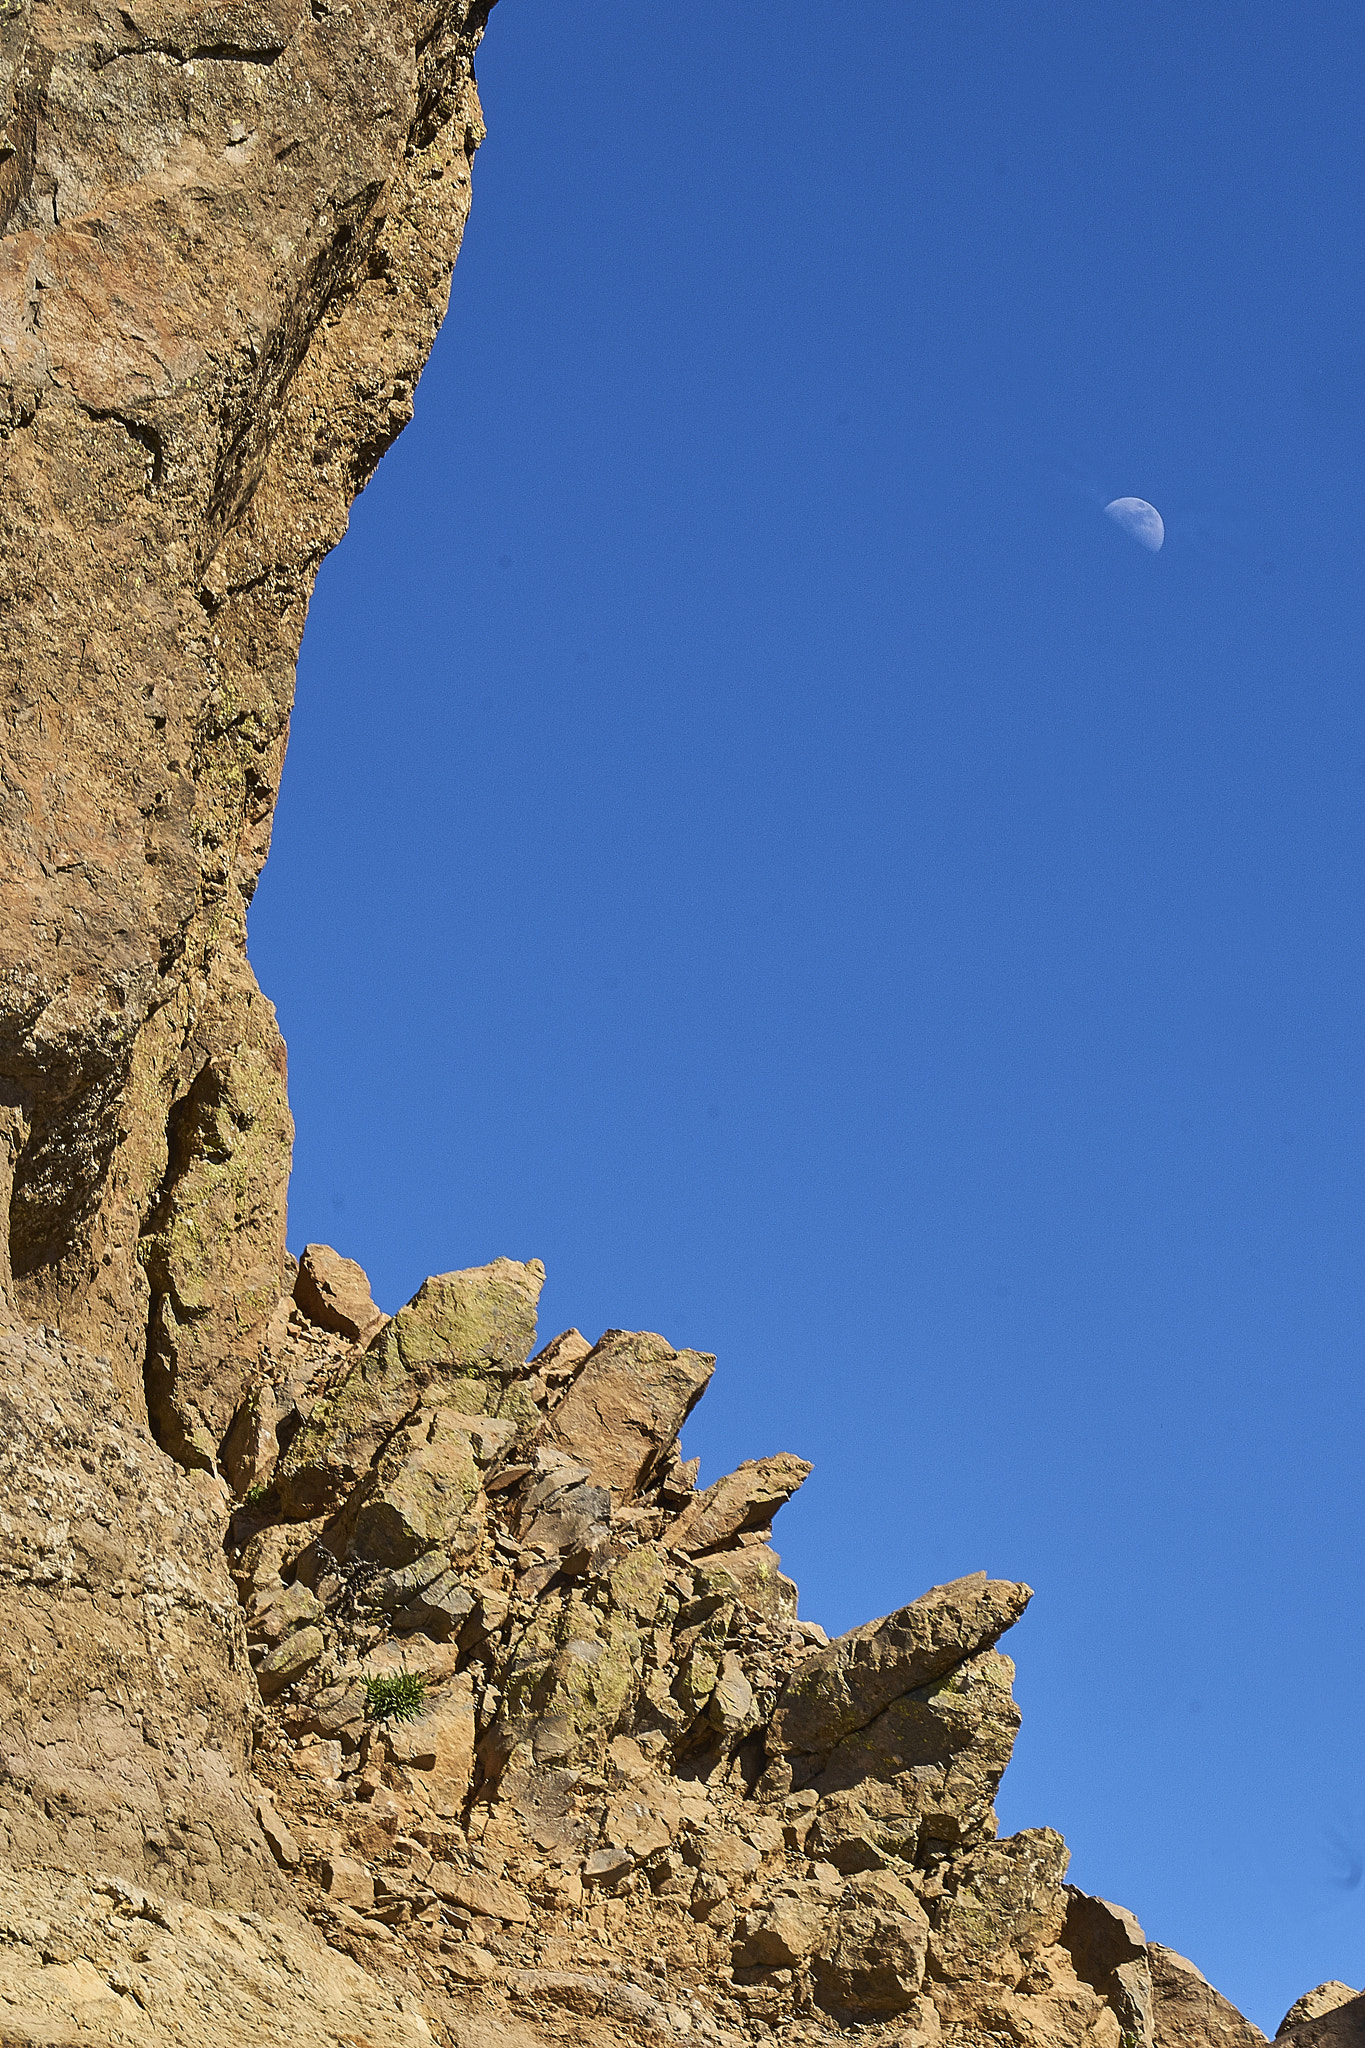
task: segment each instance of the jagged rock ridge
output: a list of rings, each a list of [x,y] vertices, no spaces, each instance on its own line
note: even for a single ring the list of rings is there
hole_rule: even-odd
[[[0,17],[0,842],[0,2048],[70,2048],[78,2042],[400,2048],[416,2043],[833,2042],[853,2028],[889,2045],[1244,2048],[1260,2034],[1124,1911],[1066,1886],[1066,1846],[1048,1829],[998,1840],[992,1802],[1018,1726],[1002,1639],[1030,1594],[977,1573],[832,1643],[804,1620],[769,1539],[773,1517],[810,1469],[792,1454],[757,1457],[702,1492],[677,1438],[715,1363],[648,1333],[563,1334],[535,1352],[540,1266],[507,1261],[435,1278],[392,1320],[377,1311],[360,1268],[321,1245],[287,1257],[283,1209],[291,1139],[282,1039],[244,956],[244,914],[268,846],[307,598],[356,492],[403,423],[444,307],[483,129],[472,65],[492,0],[16,0]],[[1298,2002],[1281,2037],[1336,2048],[1360,2038],[1363,2000],[1332,1984]]]

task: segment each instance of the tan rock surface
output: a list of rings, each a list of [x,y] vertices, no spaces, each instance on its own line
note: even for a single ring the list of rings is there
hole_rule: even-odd
[[[1347,2026],[1346,2040],[1354,2038],[1351,2027],[1365,2040],[1365,2000],[1357,1990],[1337,1980],[1332,1980],[1318,1986],[1298,1999],[1287,2013],[1275,2036],[1277,2041],[1287,2036],[1297,2038],[1294,2031],[1308,2022],[1325,2018],[1354,2003],[1358,2004],[1359,2010],[1342,2024]]]
[[[0,697],[5,724],[5,856],[0,878],[0,1092],[14,1200],[5,1206],[15,1296],[27,1313],[108,1354],[123,1398],[140,1405],[144,1363],[155,1426],[179,1458],[212,1464],[285,1281],[284,1201],[291,1137],[280,1032],[244,958],[244,915],[268,845],[305,610],[318,563],[344,531],[350,500],[411,413],[413,388],[435,334],[468,208],[470,161],[483,131],[471,66],[489,0],[409,8],[392,0],[310,9],[299,0],[242,0],[205,8],[66,0],[5,23],[0,71],[10,149],[0,183]]]
[[[1153,2036],[1154,2048],[1260,2048],[1267,2038],[1211,1986],[1191,1962],[1169,1949],[1154,1943],[1147,1950],[1153,1990],[1154,2023]]]
[[[786,1453],[776,1457],[747,1461],[693,1500],[668,1531],[669,1546],[695,1554],[727,1546],[746,1534],[769,1531],[775,1513],[790,1499],[813,1469],[809,1462]]]
[[[686,1418],[703,1393],[716,1364],[713,1357],[690,1351],[675,1352],[663,1338],[647,1333],[609,1331],[579,1365],[572,1385],[554,1412],[553,1433],[558,1445],[587,1466],[594,1484],[607,1488],[622,1503],[630,1502],[645,1479],[671,1449]]]
[[[809,1467],[792,1454],[748,1461],[699,1495],[678,1437],[716,1362],[649,1332],[562,1333],[533,1358],[541,1263],[504,1258],[433,1277],[388,1321],[355,1263],[320,1245],[291,1261],[283,1233],[291,1132],[281,1035],[245,960],[244,914],[267,850],[307,596],[356,492],[403,423],[444,306],[482,124],[471,64],[492,0],[22,1],[0,26],[0,706],[5,722],[0,899],[0,1940],[0,2048],[122,2042],[317,2048],[615,2048],[642,2041],[745,2048],[857,2038],[889,2048],[1250,2048],[1260,2034],[1121,1910],[1065,1887],[1066,1845],[1044,1828],[999,1840],[992,1803],[1020,1721],[1001,1639],[1030,1592],[978,1572],[831,1642],[798,1609],[767,1532]],[[1355,1999],[1291,2027],[1319,2048],[1356,2039]]]
[[[373,1303],[368,1276],[357,1262],[343,1257],[326,1245],[308,1244],[301,1255],[292,1295],[306,1316],[319,1325],[366,1347],[389,1320]]]

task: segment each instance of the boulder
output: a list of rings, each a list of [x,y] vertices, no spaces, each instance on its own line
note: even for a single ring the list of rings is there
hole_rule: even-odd
[[[476,1616],[478,1604],[462,1573],[449,1567],[394,1612],[394,1628],[401,1632],[420,1632],[435,1641],[446,1642],[458,1639]]]
[[[357,1262],[343,1257],[326,1245],[310,1244],[303,1249],[292,1296],[305,1316],[314,1324],[367,1346],[389,1320],[373,1302],[368,1277]]]
[[[316,1627],[304,1627],[289,1636],[257,1666],[256,1676],[263,1698],[270,1699],[300,1678],[318,1662],[324,1653],[325,1645],[321,1630]]]
[[[736,1925],[732,1959],[734,1967],[762,1969],[793,1968],[811,1955],[821,1943],[829,1917],[829,1906],[817,1895],[800,1891],[776,1894],[742,1916]]]
[[[339,1854],[323,1860],[319,1873],[322,1885],[332,1903],[363,1913],[373,1908],[375,1901],[374,1879],[364,1866],[348,1857]]]
[[[422,1384],[439,1375],[444,1378],[461,1375],[483,1378],[517,1372],[524,1366],[534,1342],[536,1308],[546,1273],[538,1258],[522,1264],[502,1256],[488,1265],[427,1278],[410,1303],[386,1326],[377,1342],[389,1355],[400,1359],[406,1371]]]
[[[1153,1998],[1153,2048],[1263,2048],[1267,2037],[1213,1988],[1189,1960],[1155,1942],[1147,1947]]]
[[[988,1580],[983,1572],[932,1589],[903,1609],[852,1631],[801,1662],[782,1688],[769,1733],[769,1750],[776,1755],[800,1752],[823,1761],[841,1740],[866,1727],[894,1701],[941,1678],[952,1669],[988,1649],[1020,1617],[1033,1594],[1028,1586]]]
[[[524,1925],[531,1918],[526,1899],[513,1886],[481,1871],[470,1871],[448,1863],[439,1863],[434,1865],[427,1879],[428,1886],[442,1899],[475,1915],[513,1925]]]
[[[302,1854],[297,1842],[286,1824],[277,1813],[268,1794],[260,1792],[255,1803],[256,1818],[273,1856],[282,1869],[297,1869],[302,1861]]]
[[[634,1856],[623,1848],[609,1847],[591,1853],[584,1862],[581,1879],[585,1885],[613,1889],[627,1878],[634,1867]]]
[[[266,1586],[252,1598],[248,1612],[248,1638],[253,1641],[276,1645],[298,1628],[317,1623],[323,1615],[322,1605],[308,1586],[299,1580],[289,1585]]]
[[[390,1567],[407,1565],[440,1545],[449,1551],[468,1547],[467,1517],[480,1492],[479,1473],[470,1436],[459,1415],[423,1409],[410,1428],[398,1431],[378,1458],[372,1480],[347,1513],[347,1555]]]
[[[531,1370],[540,1377],[548,1388],[553,1389],[564,1386],[574,1375],[584,1359],[590,1354],[592,1347],[576,1328],[570,1328],[549,1341],[531,1361]]]
[[[619,1504],[631,1502],[650,1475],[668,1458],[685,1419],[700,1398],[714,1370],[715,1357],[693,1351],[676,1351],[654,1333],[607,1332],[581,1365],[570,1388],[550,1418],[548,1434],[561,1450],[586,1466],[593,1485],[607,1489]]]
[[[814,1467],[808,1462],[787,1453],[769,1458],[748,1461],[695,1497],[664,1535],[669,1547],[695,1555],[732,1543],[743,1533],[768,1529],[776,1513],[797,1490]]]
[[[1286,2022],[1276,2036],[1276,2043],[1292,2043],[1294,2048],[1365,2048],[1365,1996],[1352,1994],[1349,2000],[1336,2005],[1322,2006],[1317,2013],[1308,2015],[1291,2026]],[[1319,1988],[1321,1993],[1328,1994],[1346,1988],[1332,1983]],[[1312,2000],[1315,1994],[1308,1994],[1308,2000]]]
[[[509,1398],[507,1379],[518,1372],[534,1339],[536,1304],[545,1273],[538,1259],[524,1265],[502,1258],[488,1266],[429,1278],[410,1303],[387,1324],[349,1372],[318,1401],[279,1462],[275,1481],[284,1513],[300,1520],[337,1508],[387,1447],[390,1437],[422,1407],[445,1408],[467,1416],[486,1415]]]
[[[1030,1830],[996,1841],[983,1843],[953,1863],[943,1894],[934,1906],[934,1929],[929,1948],[929,1965],[935,1980],[978,1987],[990,1981],[1011,1986],[1017,1983],[1034,1957],[1057,1942],[1067,1915],[1068,1901],[1064,1881],[1069,1855],[1064,1839],[1053,1830]]]
[[[1111,2006],[1123,2030],[1138,2042],[1150,2042],[1152,2035],[1152,1989],[1146,1937],[1134,1915],[1126,1909],[1068,1886],[1066,1918],[1059,1938],[1079,1979],[1090,1986]]]
[[[267,1479],[278,1457],[277,1422],[279,1418],[272,1388],[267,1385],[254,1388],[239,1407],[219,1452],[219,1465],[235,1493],[241,1496]]]
[[[431,1702],[420,1718],[410,1723],[395,1723],[386,1732],[386,1742],[393,1759],[410,1770],[409,1787],[442,1819],[459,1820],[466,1806],[474,1762],[475,1724],[472,1689],[470,1678],[463,1674]]]
[[[931,1927],[921,1905],[908,1887],[884,1873],[869,1873],[852,1881],[841,1898],[826,1950],[816,1960],[814,1968],[817,1999],[838,2018],[862,2021],[891,2019],[913,2007],[923,1980]]]
[[[773,1622],[795,1622],[798,1603],[798,1590],[794,1582],[781,1572],[779,1554],[768,1544],[756,1542],[713,1554],[706,1562],[719,1567],[721,1560],[734,1596],[755,1614]]]
[[[998,1651],[987,1651],[894,1702],[867,1727],[848,1736],[829,1753],[809,1783],[822,1794],[810,1835],[811,1853],[846,1871],[882,1866],[888,1858],[924,1861],[946,1848],[966,1847],[994,1832],[993,1800],[1011,1753],[1020,1718],[1011,1693],[1014,1665]]]

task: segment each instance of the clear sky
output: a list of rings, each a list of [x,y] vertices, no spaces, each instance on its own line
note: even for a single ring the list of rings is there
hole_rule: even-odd
[[[252,957],[288,1036],[298,1137],[290,1233],[359,1257],[392,1310],[430,1273],[509,1254],[547,1261],[542,1328],[649,1327],[721,1359],[686,1441],[709,1479],[747,1456],[794,1449],[818,1468],[777,1529],[806,1614],[840,1630],[973,1568],[1030,1581],[1039,1597],[1010,1640],[1026,1722],[1000,1804],[1004,1827],[1060,1826],[1080,1885],[1123,1901],[1272,2032],[1291,2000],[1324,1977],[1365,1984],[1365,1545],[1362,1541],[1362,562],[1365,557],[1365,15],[1338,0],[1109,6],[740,0],[720,13],[628,1],[502,0],[479,65],[489,131],[451,306],[410,428],[372,482],[317,586],[273,856],[251,917]],[[1101,514],[1121,494],[1156,504],[1169,537],[1152,555]]]

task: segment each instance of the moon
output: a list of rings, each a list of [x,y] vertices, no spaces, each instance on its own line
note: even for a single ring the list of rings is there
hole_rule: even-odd
[[[1121,527],[1137,542],[1152,552],[1160,551],[1165,537],[1164,523],[1157,509],[1146,501],[1136,497],[1123,497],[1114,500],[1104,507],[1105,514]]]

